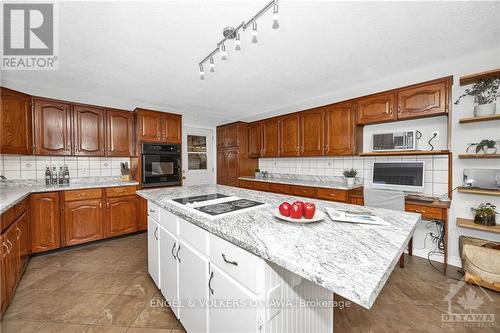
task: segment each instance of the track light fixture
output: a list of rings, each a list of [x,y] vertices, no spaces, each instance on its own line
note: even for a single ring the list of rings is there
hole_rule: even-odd
[[[271,8],[273,8],[273,14],[272,18],[273,20],[272,29],[279,29],[279,23],[278,0],[272,0],[264,7],[246,22],[244,21],[235,28],[233,27],[227,27],[223,29],[223,39],[217,43],[217,47],[202,60],[199,62],[200,72],[200,79],[205,80],[205,74],[203,70],[203,64],[209,60],[209,71],[214,73],[215,69],[213,56],[220,52],[221,60],[227,60],[228,55],[225,46],[225,42],[231,39],[235,39],[234,46],[235,50],[241,50],[240,32],[246,30],[252,25],[251,38],[252,43],[257,43],[258,41],[257,19],[258,19]]]

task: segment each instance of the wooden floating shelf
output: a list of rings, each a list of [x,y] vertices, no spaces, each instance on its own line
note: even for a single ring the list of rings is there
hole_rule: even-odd
[[[485,189],[473,188],[459,187],[458,190],[458,192],[465,193],[483,195],[487,195],[500,196],[500,190],[493,190]]]
[[[459,119],[459,123],[465,123],[482,122],[487,121],[500,120],[500,114],[494,114],[496,115],[487,116],[475,117],[471,117],[463,118]]]
[[[469,75],[460,77],[460,85],[462,86],[466,85],[471,84],[481,79],[496,77],[500,77],[500,69],[493,69],[495,70],[491,70],[474,74]]]
[[[492,226],[486,226],[474,223],[472,219],[470,219],[462,218],[458,217],[456,222],[458,226],[465,228],[495,233],[500,234],[500,225]]]
[[[457,156],[461,159],[487,159],[500,158],[500,154],[460,154]]]
[[[450,154],[449,150],[438,150],[430,151],[416,150],[413,150],[409,151],[401,151],[379,152],[372,152],[360,153],[359,156],[396,156],[415,155],[446,155]]]

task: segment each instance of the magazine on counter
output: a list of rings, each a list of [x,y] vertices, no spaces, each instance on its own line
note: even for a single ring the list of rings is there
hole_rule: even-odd
[[[378,216],[374,215],[370,212],[364,212],[346,211],[338,210],[331,208],[324,208],[332,220],[342,222],[362,224],[377,225],[384,226],[388,226],[392,225],[389,222]]]

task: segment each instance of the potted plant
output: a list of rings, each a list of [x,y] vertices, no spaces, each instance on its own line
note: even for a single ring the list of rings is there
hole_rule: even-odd
[[[357,176],[358,171],[356,169],[350,168],[352,169],[348,169],[344,170],[343,174],[346,179],[347,185],[347,187],[351,187],[354,185],[356,174]]]
[[[496,214],[498,214],[496,210],[496,206],[490,203],[481,203],[478,207],[470,209],[474,212],[474,223],[487,226],[495,226],[496,224]]]
[[[493,115],[496,111],[496,100],[500,95],[500,78],[488,78],[482,79],[476,82],[472,87],[465,90],[464,94],[459,97],[455,102],[456,106],[464,96],[473,96],[476,104],[474,108],[474,116],[476,117]]]
[[[496,145],[496,141],[495,140],[483,139],[476,147],[476,153],[478,153],[482,150],[485,154],[495,154],[497,151]]]
[[[254,170],[255,174],[255,178],[260,178],[260,170],[261,169],[257,168]]]

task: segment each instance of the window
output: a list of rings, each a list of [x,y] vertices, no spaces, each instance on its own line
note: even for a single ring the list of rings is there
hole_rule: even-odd
[[[207,170],[207,145],[206,140],[208,139],[204,136],[188,135],[187,138],[188,167],[188,170]]]

